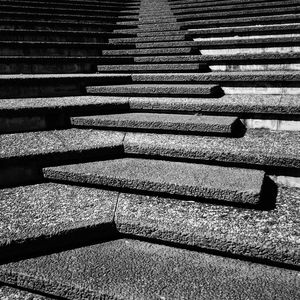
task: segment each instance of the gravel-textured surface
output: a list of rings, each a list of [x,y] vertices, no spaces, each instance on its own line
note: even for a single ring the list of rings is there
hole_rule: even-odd
[[[262,82],[266,81],[275,82],[298,82],[300,79],[300,71],[252,71],[243,72],[223,72],[201,73],[176,73],[168,74],[170,73],[160,74],[132,74],[132,80],[135,82],[146,82],[150,81],[165,82],[179,81],[180,82],[201,82],[205,83],[210,82],[234,81],[239,82]]]
[[[0,226],[1,230],[0,237],[0,246],[1,260],[5,257],[9,259],[11,255],[26,254],[26,251],[34,251],[36,246],[40,250],[47,250],[49,242],[54,248],[58,246],[54,239],[59,238],[63,238],[65,243],[77,237],[77,243],[81,243],[87,240],[97,232],[99,240],[110,232],[114,232],[112,223],[118,196],[117,192],[58,184],[48,183],[25,186],[0,190]],[[45,240],[48,240],[48,244],[44,246]],[[33,247],[30,243],[34,243]]]
[[[104,55],[110,55],[108,56],[117,55],[153,55],[168,54],[191,54],[193,48],[189,47],[184,47],[186,48],[164,48],[144,49],[135,49],[115,50],[103,50],[102,53]]]
[[[99,155],[101,155],[101,149],[107,153],[107,150],[114,151],[122,151],[122,141],[124,137],[124,133],[117,132],[76,129],[69,129],[67,130],[46,131],[40,132],[32,132],[0,135],[0,159],[2,160],[16,158],[20,159],[23,158],[35,157],[47,155],[52,155],[62,153],[77,153],[90,150],[99,150]]]
[[[189,159],[197,159],[206,161],[236,163],[240,163],[250,165],[273,166],[279,167],[300,168],[300,133],[285,131],[274,132],[266,130],[251,130],[249,129],[243,138],[237,138],[215,137],[174,135],[168,134],[127,133],[124,142],[125,153],[132,154],[152,155],[156,156]]]
[[[203,113],[207,112],[211,113],[260,114],[292,115],[299,116],[300,114],[299,97],[295,95],[225,95],[220,98],[199,98],[195,99],[191,98],[177,98],[133,97],[129,97],[129,104],[131,109],[136,110],[140,110],[184,112]]]
[[[119,198],[115,221],[120,232],[137,236],[150,238],[203,248],[262,260],[282,263],[300,267],[300,224],[299,217],[300,211],[299,207],[300,189],[287,188],[279,186],[276,202],[276,208],[266,211],[213,205],[197,202],[176,200],[158,197],[127,194],[121,194]]]
[[[195,115],[164,114],[144,113],[124,113],[122,114],[111,114],[81,117],[75,117],[71,118],[71,124],[79,126],[106,128],[119,128],[136,129],[159,130],[166,131],[164,130],[191,132],[197,133],[198,132],[207,133],[228,134],[232,134],[233,129],[242,129],[241,123],[239,122],[238,118],[234,117],[211,116]]]
[[[220,88],[218,85],[196,84],[198,85],[186,84],[171,84],[133,84],[123,85],[101,86],[89,86],[86,88],[88,93],[93,94],[116,95],[175,95],[179,96],[183,95],[202,96],[209,96],[218,94],[222,93]]]
[[[79,113],[87,110],[91,111],[92,108],[94,112],[100,111],[98,112],[100,113],[107,110],[112,111],[123,110],[128,108],[128,98],[124,97],[86,96],[73,96],[73,97],[39,98],[31,98],[1,99],[0,104],[0,115],[6,116],[11,113],[44,112],[44,113],[56,111],[62,111],[66,112],[70,111]]]
[[[264,172],[255,170],[233,168],[176,162],[152,160],[124,158],[81,164],[67,165],[63,166],[46,168],[43,171],[45,177],[49,179],[60,180],[82,183],[96,184],[104,186],[123,188],[153,192],[159,192],[176,195],[180,195],[232,202],[243,203],[257,204],[261,202],[261,195],[264,178]]]
[[[16,283],[20,286],[27,287],[70,299],[182,299],[225,299],[236,300],[240,299],[255,300],[294,300],[299,299],[299,276],[297,272],[200,253],[137,241],[122,239],[101,244],[72,250],[1,266],[0,271],[0,279],[5,282]]]
[[[48,296],[47,297],[36,294],[22,290],[12,287],[4,285],[3,286],[0,282],[0,299],[3,300],[49,300],[53,299],[52,297]]]

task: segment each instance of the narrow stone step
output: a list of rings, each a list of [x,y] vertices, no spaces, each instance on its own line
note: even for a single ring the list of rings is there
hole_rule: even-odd
[[[300,169],[300,160],[299,156],[300,148],[300,132],[284,131],[273,132],[266,130],[256,130],[248,129],[244,137],[237,139],[231,139],[224,137],[178,136],[178,135],[146,133],[127,133],[124,142],[125,153],[128,154],[153,156],[162,158],[169,157],[179,159],[199,160],[203,161],[252,166],[267,168],[283,168]]]
[[[109,39],[109,43],[117,44],[121,44],[126,43],[124,44],[131,43],[142,43],[164,41],[185,41],[186,38],[185,35],[171,35],[169,36],[156,36],[146,37],[126,38],[119,38]]]
[[[88,184],[149,192],[165,193],[173,195],[179,195],[223,201],[234,203],[245,203],[253,205],[258,205],[263,200],[261,196],[265,174],[261,171],[245,169],[229,168],[214,166],[176,162],[130,158],[124,158],[120,159],[108,160],[89,163],[46,168],[43,169],[44,177],[51,180],[59,180]]]
[[[73,96],[83,95],[86,85],[109,84],[118,84],[131,82],[131,76],[124,74],[48,74],[37,74],[39,75],[32,74],[28,75],[22,74],[24,75],[0,75],[0,94],[1,98],[15,98],[38,97]]]
[[[55,250],[57,251],[70,246],[76,247],[101,239],[113,238],[116,233],[113,223],[115,208],[117,203],[118,193],[116,192],[97,189],[50,183],[44,183],[40,184],[1,189],[0,191],[1,214],[1,221],[3,228],[0,235],[0,244],[1,262],[15,259],[26,256]]]
[[[25,289],[29,289],[59,297],[83,300],[88,298],[93,299],[109,298],[114,299],[152,299],[154,293],[159,298],[170,299],[183,298],[190,299],[212,299],[220,296],[238,300],[241,293],[250,300],[261,300],[284,299],[287,294],[290,300],[296,300],[298,295],[297,287],[299,283],[299,279],[297,271],[273,267],[220,256],[134,240],[121,239],[98,244],[27,259],[17,262],[8,263],[1,266],[0,277],[2,282]],[[230,284],[223,279],[230,277]]]
[[[127,112],[129,108],[129,103],[128,98],[116,97],[92,96],[72,96],[74,97],[40,98],[29,98],[1,99],[0,104],[0,133],[11,133],[31,131],[61,129],[70,127],[70,116],[77,116],[88,115],[97,113],[101,114],[106,113],[117,113]]]
[[[97,157],[109,157],[122,154],[122,141],[124,137],[123,133],[117,132],[84,130],[78,129],[70,129],[66,130],[46,131],[7,134],[0,135],[1,146],[0,151],[1,170],[0,173],[0,186],[3,187],[41,181],[41,169],[45,166],[66,163],[76,159],[80,161]]]
[[[188,96],[205,97],[217,96],[222,93],[218,85],[209,85],[205,84],[199,85],[195,85],[187,84],[183,85],[177,84],[129,84],[127,85],[122,85],[100,86],[88,86],[86,89],[88,94],[107,95],[143,95],[150,96],[154,95],[159,96],[166,96],[170,95],[175,96],[190,95]]]
[[[113,128],[123,130],[123,129],[132,130],[140,130],[169,132],[170,131],[184,133],[182,132],[195,134],[199,133],[211,135],[239,135],[243,134],[244,130],[243,126],[239,119],[235,117],[204,116],[171,114],[139,113],[124,113],[122,114],[114,114],[89,116],[73,117],[71,119],[71,124],[79,127],[98,128]]]
[[[179,25],[172,25],[164,26],[164,28],[161,26],[156,26],[156,27],[149,25],[148,27],[138,28],[133,28],[119,29],[115,29],[114,32],[117,33],[136,34],[142,34],[151,32],[162,31],[162,32],[167,31],[180,31],[180,30],[183,24],[184,25],[186,24],[177,23],[175,23]]]
[[[172,36],[176,35],[180,35],[188,33],[188,31],[183,30],[177,31],[179,30],[174,30],[170,31],[158,31],[140,32],[136,33],[137,37],[145,37],[168,36],[172,35]],[[116,33],[117,33],[116,30],[113,31]],[[125,34],[124,32],[123,34]]]
[[[201,46],[202,44],[202,40],[201,42],[187,41],[164,41],[162,42],[153,42],[149,43],[145,42],[141,43],[136,43],[136,48],[140,48],[138,49],[144,48],[148,48],[146,49],[153,48],[171,48],[178,47],[178,48],[182,47],[186,47]]]
[[[132,20],[120,21],[116,23],[119,25],[138,26],[148,25],[152,24],[153,25],[160,25],[175,24],[177,20],[173,17],[155,18],[150,18],[152,17],[147,18],[143,18],[143,17],[136,20]]]
[[[197,63],[191,64],[177,64],[173,63],[175,64],[151,64],[119,65],[98,65],[97,70],[98,68],[98,72],[152,72],[160,72],[162,71],[167,72],[171,72],[178,71],[185,72],[198,71],[205,72],[209,71],[209,69],[206,64],[201,64]]]
[[[160,48],[140,49],[135,49],[115,50],[104,50],[103,49],[102,54],[106,56],[131,55],[152,55],[177,54],[191,54],[195,53],[198,49],[191,47],[184,47],[180,48]]]
[[[153,97],[131,97],[129,100],[130,109],[137,111],[162,112],[183,113],[218,114],[235,115],[242,116],[245,118],[259,116],[271,119],[283,119],[288,118],[299,119],[300,115],[300,108],[298,102],[299,95],[259,95],[224,95],[223,97],[215,98],[199,98],[195,99],[191,98]]]

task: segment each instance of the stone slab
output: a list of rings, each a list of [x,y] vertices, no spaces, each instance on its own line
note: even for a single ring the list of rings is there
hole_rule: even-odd
[[[115,50],[102,50],[102,54],[106,56],[110,56],[114,55],[118,56],[119,55],[146,55],[165,54],[191,54],[192,52],[192,48],[190,47],[186,47],[182,48],[161,48],[141,49],[135,49]]]
[[[114,235],[114,228],[113,223],[115,207],[117,203],[118,193],[114,192],[91,188],[78,187],[52,183],[43,183],[34,185],[22,186],[0,190],[0,201],[1,205],[0,216],[0,225],[1,229],[0,238],[0,245],[1,261],[15,259],[20,256],[24,256],[42,251],[48,252],[58,248],[84,244],[95,239],[100,240]]]
[[[197,160],[230,164],[254,165],[264,167],[279,167],[300,169],[300,132],[281,131],[275,132],[267,130],[253,130],[249,129],[243,138],[233,139],[224,137],[194,136],[173,135],[169,134],[139,133],[127,133],[124,142],[125,153],[162,157],[170,157],[180,159]]]
[[[153,95],[172,95],[176,96],[189,95],[193,96],[206,97],[221,94],[221,89],[216,85],[209,85],[205,84],[197,85],[185,84],[187,85],[173,84],[129,84],[127,85],[98,86],[87,86],[86,89],[89,94],[111,95],[144,95],[148,96]]]
[[[215,166],[177,162],[171,162],[159,160],[151,160],[132,158],[124,158],[120,159],[107,160],[89,163],[59,166],[57,167],[44,168],[43,173],[45,178],[52,180],[65,181],[128,189],[149,192],[164,193],[174,195],[181,195],[195,197],[201,200],[201,198],[239,203],[245,203],[255,205],[261,204],[263,200],[262,193],[265,174],[261,171],[248,169],[230,168]]]
[[[167,112],[179,112],[202,113],[222,114],[249,115],[259,115],[272,116],[276,115],[286,119],[289,116],[299,117],[300,113],[299,100],[299,96],[289,95],[225,95],[220,98],[199,98],[195,99],[191,98],[153,97],[130,97],[129,100],[130,109],[135,110],[147,111],[148,110],[152,112],[158,111]]]
[[[68,129],[66,130],[43,131],[37,132],[31,132],[11,134],[6,134],[0,135],[0,159],[3,163],[6,160],[18,159],[19,160],[24,159],[28,160],[29,158],[37,160],[38,158],[62,154],[68,154],[70,155],[75,152],[83,154],[84,151],[95,150],[99,151],[100,156],[102,149],[104,152],[111,151],[122,151],[122,141],[124,137],[124,134],[119,132],[99,131],[76,129]]]
[[[220,206],[197,202],[142,195],[120,194],[115,220],[119,231],[125,234],[154,240],[174,243],[194,247],[194,249],[204,249],[233,256],[271,264],[276,263],[300,269],[300,256],[299,205],[300,189],[279,186],[276,202],[276,207],[271,210],[258,210]]]
[[[0,279],[5,282],[16,283],[20,286],[48,293],[57,296],[70,299],[185,299],[223,299],[238,300],[242,296],[250,300],[282,300],[286,299],[297,300],[299,295],[299,274],[293,271],[235,260],[221,257],[137,241],[124,239],[72,250],[1,266]]]
[[[235,117],[206,116],[171,114],[140,113],[125,113],[121,114],[111,114],[90,116],[76,117],[71,118],[71,125],[98,128],[108,128],[137,129],[169,131],[169,130],[189,133],[190,132],[196,133],[219,134],[226,134],[231,135],[234,131],[239,129],[242,131],[243,126],[239,126],[239,120]]]

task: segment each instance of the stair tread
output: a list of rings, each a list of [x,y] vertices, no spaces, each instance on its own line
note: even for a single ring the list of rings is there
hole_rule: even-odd
[[[77,236],[77,244],[83,243],[85,239],[89,242],[95,233],[92,227],[97,228],[97,236],[101,238],[110,235],[114,232],[113,223],[114,213],[118,195],[117,192],[52,183],[43,183],[39,184],[2,189],[0,190],[1,212],[0,211],[3,229],[0,235],[0,247],[1,259],[10,259],[18,255],[27,255],[37,250],[44,251],[49,247],[49,242],[51,248],[60,247],[55,240],[60,238],[71,243]],[[46,236],[49,241],[45,242]],[[82,235],[79,239],[78,235]]]
[[[275,115],[286,116],[291,115],[300,116],[300,109],[298,101],[299,97],[296,95],[249,95],[245,94],[243,95],[225,95],[219,98],[200,98],[196,99],[183,97],[179,98],[166,97],[162,98],[148,97],[133,97],[129,98],[129,104],[131,109],[136,110],[162,111],[204,113],[211,113],[220,114],[224,113],[229,114],[234,113],[239,115],[242,114],[251,114],[258,115],[256,114]]]
[[[168,242],[191,246],[209,250],[221,252],[263,262],[280,263],[286,266],[291,265],[298,268],[300,263],[299,248],[299,229],[298,222],[300,189],[278,186],[276,206],[273,210],[256,210],[225,206],[215,206],[207,203],[192,201],[188,202],[175,199],[125,193],[120,194],[115,220],[117,228],[121,233],[145,238],[162,242]]]
[[[205,116],[170,114],[140,113],[124,113],[120,114],[115,114],[73,117],[71,119],[71,125],[91,127],[125,128],[153,130],[153,129],[162,130],[169,130],[193,132],[198,132],[232,134],[235,129],[235,124],[238,128],[238,118],[234,117],[210,116]],[[240,129],[242,129],[241,125]]]
[[[24,159],[35,158],[57,154],[70,153],[70,154],[75,152],[82,153],[83,151],[96,150],[116,150],[122,146],[122,141],[124,134],[117,132],[111,132],[75,129],[68,129],[64,130],[44,131],[7,134],[0,135],[1,146],[0,151],[0,158],[2,162],[6,161],[10,161],[13,159]]]
[[[238,299],[240,294],[246,295],[249,300],[270,300],[276,298],[284,298],[287,294],[291,300],[297,299],[298,292],[296,286],[299,280],[295,271],[256,264],[208,254],[173,248],[135,240],[122,239],[99,244],[28,259],[18,262],[9,263],[1,266],[1,281],[11,284],[17,284],[24,288],[34,289],[51,295],[76,299],[98,298],[127,299],[131,297],[137,299],[153,299],[157,297],[168,299],[184,298],[191,299],[211,299],[217,294],[223,298]],[[230,284],[223,279],[229,277],[230,273]],[[154,276],[152,270],[156,270]]]
[[[150,81],[167,82],[177,81],[184,82],[188,81],[199,82],[231,81],[258,81],[256,82],[265,81],[299,81],[300,71],[244,71],[242,72],[221,72],[199,73],[173,73],[171,74],[167,73],[163,74],[132,74],[131,76],[133,82],[146,82]]]
[[[134,49],[114,50],[104,50],[103,49],[102,54],[106,56],[109,55],[140,55],[159,54],[169,54],[167,53],[179,54],[181,53],[190,54],[192,50],[192,47],[177,47],[175,48],[160,48],[140,49]]]
[[[148,95],[153,94],[182,95],[187,94],[200,96],[203,95],[210,95],[216,93],[220,93],[219,85],[211,85],[203,84],[199,85],[188,84],[184,85],[174,84],[128,84],[126,85],[100,86],[87,86],[86,89],[89,94],[108,94],[112,95],[119,94],[135,94],[139,95],[148,94]]]
[[[265,175],[263,171],[244,169],[222,167],[188,163],[130,158],[122,158],[120,159],[108,160],[89,163],[69,165],[45,168],[43,170],[44,177],[51,180],[60,180],[81,183],[98,184],[96,185],[154,192],[165,193],[173,195],[180,195],[217,200],[240,203],[245,203],[256,205],[261,203],[261,199],[262,187]]]
[[[139,133],[127,133],[124,142],[125,153],[129,154],[150,155],[160,157],[171,157],[179,159],[185,159],[207,161],[212,161],[221,163],[263,166],[266,168],[271,167],[300,168],[300,160],[299,156],[300,150],[300,132],[281,131],[275,132],[264,130],[254,130],[248,129],[244,137],[237,139],[232,139],[224,137],[192,136],[182,136],[167,134]]]

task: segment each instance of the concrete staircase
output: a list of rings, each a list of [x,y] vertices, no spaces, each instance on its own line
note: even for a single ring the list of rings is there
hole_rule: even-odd
[[[0,0],[0,219],[0,299],[9,299],[287,299],[299,299],[300,233],[299,219],[300,181],[300,57],[300,0],[256,0],[51,0]]]

